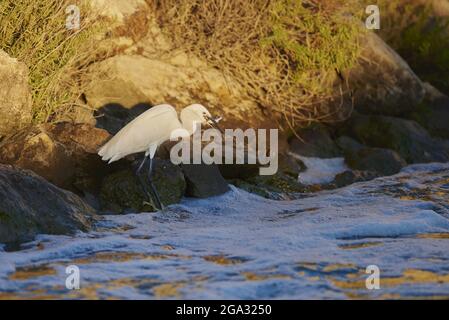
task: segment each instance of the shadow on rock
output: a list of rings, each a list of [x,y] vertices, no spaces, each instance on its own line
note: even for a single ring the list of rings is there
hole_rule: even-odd
[[[0,243],[6,243],[30,241],[38,234],[72,234],[78,230],[88,231],[96,219],[95,210],[88,205],[79,197],[71,192],[60,189],[30,171],[0,164]]]
[[[149,103],[140,103],[135,105],[131,108],[126,108],[120,104],[116,103],[109,103],[100,108],[95,112],[95,116],[97,121],[96,127],[108,131],[112,135],[114,135],[120,131],[120,129],[130,122],[135,118],[152,107]]]

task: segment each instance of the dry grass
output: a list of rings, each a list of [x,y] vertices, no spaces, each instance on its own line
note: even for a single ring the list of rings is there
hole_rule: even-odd
[[[197,55],[240,83],[261,108],[276,116],[272,118],[282,120],[280,124],[293,128],[316,121],[335,121],[346,114],[343,105],[329,103],[329,101],[337,101],[349,91],[337,75],[339,71],[350,67],[356,62],[359,52],[357,40],[360,32],[359,23],[356,16],[363,12],[357,0],[208,0],[146,0],[155,13],[163,31],[182,49]],[[95,81],[97,75],[87,72],[89,65],[113,54],[98,46],[99,36],[103,34],[107,27],[101,19],[93,17],[89,8],[75,0],[0,0],[0,47],[13,56],[26,63],[30,70],[30,83],[33,94],[33,116],[36,123],[52,121],[67,117],[79,104],[83,92],[90,82]],[[111,36],[128,35],[137,43],[145,34],[148,24],[146,13],[138,11],[125,26],[110,30]],[[81,30],[71,31],[65,29],[67,5],[79,3],[81,11]]]
[[[356,0],[329,0],[323,1],[299,0],[148,0],[154,11],[163,30],[178,46],[207,60],[212,65],[240,82],[263,109],[267,110],[283,123],[292,128],[315,121],[335,121],[342,113],[341,106],[335,105],[331,109],[327,102],[337,99],[348,91],[337,77],[338,72],[352,66],[356,61],[359,54],[358,38],[360,30],[358,19],[351,18],[362,12]]]
[[[95,41],[104,29],[104,25],[99,19],[87,15],[91,12],[85,5],[79,4],[81,15],[81,25],[79,30],[67,30],[66,25],[67,15],[65,11],[68,6],[78,2],[73,0],[0,0],[0,47],[12,56],[27,64],[30,71],[30,82],[33,98],[33,120],[38,123],[56,120],[68,114],[79,102],[83,89],[92,79],[92,75],[88,75],[86,67],[101,56]]]

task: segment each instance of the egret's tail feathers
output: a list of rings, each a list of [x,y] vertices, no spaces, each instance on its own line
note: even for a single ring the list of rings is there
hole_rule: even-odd
[[[111,158],[109,160],[108,164],[109,164],[118,160],[121,159],[121,155],[120,154],[116,154],[118,155],[115,155]]]
[[[98,151],[98,155],[101,156],[103,161],[108,161],[108,163],[110,163],[116,161],[120,159],[120,155],[119,154],[115,154],[114,156],[113,152],[109,152],[111,151],[109,147],[108,149],[108,144],[106,144]]]
[[[107,148],[107,144],[103,145],[105,146],[102,146],[98,152],[98,155],[102,157],[106,154]]]

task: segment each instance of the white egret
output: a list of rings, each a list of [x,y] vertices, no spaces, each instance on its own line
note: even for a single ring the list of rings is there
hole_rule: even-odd
[[[135,153],[145,152],[145,156],[136,173],[139,179],[141,170],[148,157],[150,160],[148,176],[150,186],[155,196],[159,208],[163,208],[159,195],[152,182],[151,177],[153,159],[158,147],[166,141],[170,140],[171,133],[177,129],[185,129],[191,136],[197,129],[199,124],[206,123],[218,129],[217,123],[219,119],[214,119],[206,108],[199,104],[194,104],[186,107],[180,112],[180,122],[175,108],[167,104],[161,104],[153,107],[140,115],[124,127],[97,152],[102,158],[103,161],[108,161],[109,164],[113,162]],[[145,185],[141,182],[145,190]]]

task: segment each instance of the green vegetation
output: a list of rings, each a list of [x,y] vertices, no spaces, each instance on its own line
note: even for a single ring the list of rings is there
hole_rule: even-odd
[[[334,120],[338,110],[329,109],[325,102],[331,99],[337,90],[332,90],[334,85],[342,85],[342,95],[346,89],[338,79],[336,72],[346,69],[354,64],[359,54],[358,37],[362,29],[356,16],[362,12],[357,1],[330,0],[324,1],[292,0],[235,0],[231,1],[215,0],[210,1],[194,0],[160,0],[152,1],[159,23],[168,36],[181,48],[206,59],[209,63],[240,82],[259,103],[262,108],[285,120],[292,128],[303,122]]]
[[[294,72],[294,79],[303,86],[310,87],[310,81],[315,82],[316,78],[310,76],[309,72],[325,72],[329,70],[342,70],[352,66],[357,58],[357,43],[354,37],[357,33],[356,25],[338,15],[334,16],[329,13],[315,14],[315,10],[306,7],[302,1],[289,0],[273,1],[270,13],[270,35],[262,40],[260,44],[272,46],[288,55],[291,67]],[[336,29],[334,24],[339,24],[340,28]],[[318,12],[324,10],[318,7]]]
[[[326,1],[298,0],[147,0],[148,4],[153,7],[160,25],[170,38],[184,50],[196,54],[227,75],[237,79],[262,108],[275,114],[277,119],[283,118],[291,128],[302,122],[335,120],[338,110],[330,109],[326,102],[345,92],[344,84],[337,78],[337,72],[352,67],[359,54],[357,38],[361,31],[358,20],[350,17],[361,12],[356,0],[330,0]],[[100,52],[98,41],[100,35],[105,33],[105,26],[99,18],[85,15],[90,12],[84,2],[68,0],[1,0],[0,5],[0,47],[12,56],[27,64],[30,70],[30,83],[33,95],[33,115],[35,123],[54,121],[65,117],[78,105],[84,89],[96,76],[87,72],[88,65],[107,56],[107,52]],[[81,29],[76,31],[67,30],[65,26],[67,16],[66,9],[71,4],[78,4],[81,12]],[[148,27],[143,16],[130,25],[143,34]],[[335,85],[343,87],[341,91],[334,89]]]
[[[401,0],[380,0],[381,12],[385,12],[382,23],[381,36],[404,58],[423,81],[429,82],[446,93],[449,93],[449,22],[447,18],[438,17],[434,15],[430,4],[424,5],[412,2]]]
[[[30,71],[30,82],[33,98],[33,113],[34,121],[39,123],[53,120],[70,112],[73,107],[77,104],[83,87],[88,81],[86,69],[90,62],[97,57],[97,46],[92,45],[102,28],[102,24],[92,17],[87,17],[82,14],[88,11],[86,6],[79,5],[81,13],[81,23],[80,30],[66,30],[66,8],[75,2],[71,0],[38,0],[34,1],[22,0],[0,0],[0,47],[13,57],[27,64]]]

